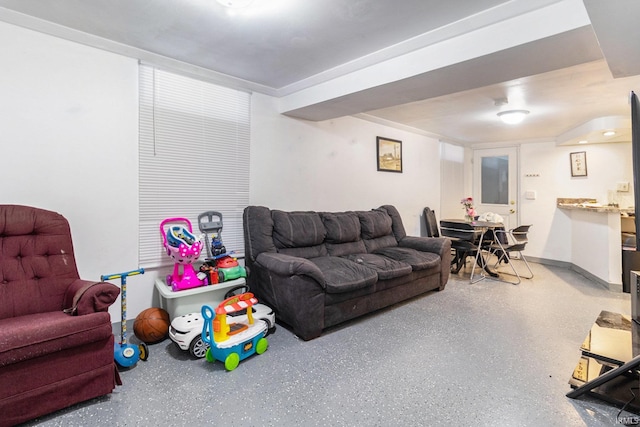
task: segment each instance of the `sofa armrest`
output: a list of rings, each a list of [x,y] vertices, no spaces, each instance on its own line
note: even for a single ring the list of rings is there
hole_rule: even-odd
[[[430,252],[438,254],[440,257],[442,262],[440,276],[440,285],[439,290],[443,290],[445,287],[450,275],[450,266],[452,257],[451,250],[451,240],[443,237],[423,237],[407,236],[399,242],[399,246],[406,247],[425,252]]]
[[[430,252],[438,254],[442,257],[443,253],[450,251],[450,239],[439,237],[423,237],[407,236],[399,242],[399,247],[406,247],[425,252]]]
[[[279,253],[267,252],[263,252],[258,255],[256,262],[266,269],[271,271],[281,276],[288,276],[301,275],[308,276],[315,280],[325,290],[326,285],[324,276],[320,269],[313,263],[307,259]]]
[[[80,279],[76,279],[70,284],[65,294],[64,301],[63,310],[72,315],[83,315],[98,312],[106,312],[111,305],[115,302],[120,292],[120,288],[108,282],[94,282]]]

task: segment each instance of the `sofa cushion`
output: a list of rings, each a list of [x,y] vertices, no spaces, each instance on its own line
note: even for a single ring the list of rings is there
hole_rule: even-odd
[[[363,239],[372,239],[392,234],[392,220],[386,211],[376,209],[369,211],[363,211],[357,212],[360,222],[362,231],[361,234]]]
[[[435,268],[439,271],[441,266],[441,259],[439,255],[434,253],[421,252],[414,249],[402,247],[387,247],[376,250],[374,253],[380,255],[409,264],[413,270],[419,270]]]
[[[316,245],[314,246],[303,247],[283,248],[278,250],[278,253],[286,254],[287,255],[309,259],[310,258],[325,256],[329,254],[326,249],[325,245]]]
[[[359,217],[355,212],[343,212],[339,213],[320,213],[321,217],[327,233],[326,238],[326,243],[343,243],[354,242],[360,240],[361,228]]]
[[[392,227],[393,233],[398,241],[400,241],[406,237],[407,235],[403,225],[401,217],[399,213],[395,207],[391,205],[384,205],[378,208],[388,213],[387,214],[391,217],[392,221]]]
[[[379,280],[386,280],[410,274],[412,271],[412,265],[383,256],[375,254],[360,253],[346,256],[344,257],[354,262],[368,267],[373,269],[377,272]]]
[[[381,248],[392,247],[398,246],[398,243],[393,235],[387,235],[373,239],[363,240],[366,248],[366,252],[373,253]]]
[[[274,224],[273,237],[274,242],[277,248],[285,248],[314,246],[322,244],[326,235],[326,230],[320,217],[317,212],[287,212],[276,210],[272,210],[272,216]]]
[[[340,243],[336,244],[326,243],[326,248],[329,255],[336,256],[343,256],[353,254],[365,253],[367,252],[365,244],[363,240],[359,240],[354,242]]]
[[[330,256],[314,258],[309,260],[318,266],[325,278],[326,292],[331,293],[340,293],[352,291],[370,286],[377,282],[378,276],[375,270],[361,264],[343,258]]]

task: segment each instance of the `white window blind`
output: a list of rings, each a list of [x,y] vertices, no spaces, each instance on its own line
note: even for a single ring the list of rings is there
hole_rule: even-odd
[[[199,237],[198,215],[206,211],[219,211],[223,217],[222,241],[228,251],[234,250],[239,254],[244,251],[242,216],[244,208],[248,205],[249,193],[250,99],[250,94],[163,71],[140,64],[139,89],[140,93],[139,170],[139,262],[142,267],[154,267],[173,263],[164,250],[160,224],[167,218],[187,218],[191,223],[194,234]],[[200,258],[207,256],[204,249]]]

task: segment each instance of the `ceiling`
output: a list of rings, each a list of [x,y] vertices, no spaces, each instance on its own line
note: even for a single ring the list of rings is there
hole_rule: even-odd
[[[629,91],[640,91],[640,56],[631,44],[640,39],[640,27],[631,18],[640,16],[640,3],[635,0],[447,0],[255,0],[246,9],[228,9],[211,0],[0,0],[0,20],[139,59],[148,63],[240,89],[263,93],[278,98],[281,113],[307,120],[323,120],[348,115],[403,128],[469,147],[484,143],[548,141],[569,145],[587,137],[592,142],[630,141]],[[504,125],[495,114],[506,109],[525,109],[531,112],[521,125]],[[600,132],[608,127],[618,129],[618,135],[605,140]]]

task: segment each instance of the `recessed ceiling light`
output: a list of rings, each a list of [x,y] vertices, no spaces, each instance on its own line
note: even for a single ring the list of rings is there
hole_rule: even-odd
[[[579,143],[577,144],[585,144],[589,142],[586,140],[581,140],[577,142]]]
[[[529,110],[508,110],[497,113],[498,117],[505,123],[510,124],[517,124],[523,121],[525,117],[529,114]]]
[[[242,8],[250,5],[254,0],[217,0],[220,4],[226,7],[233,8]]]
[[[617,133],[614,131],[611,130],[603,132],[603,136],[608,137],[613,136]]]

